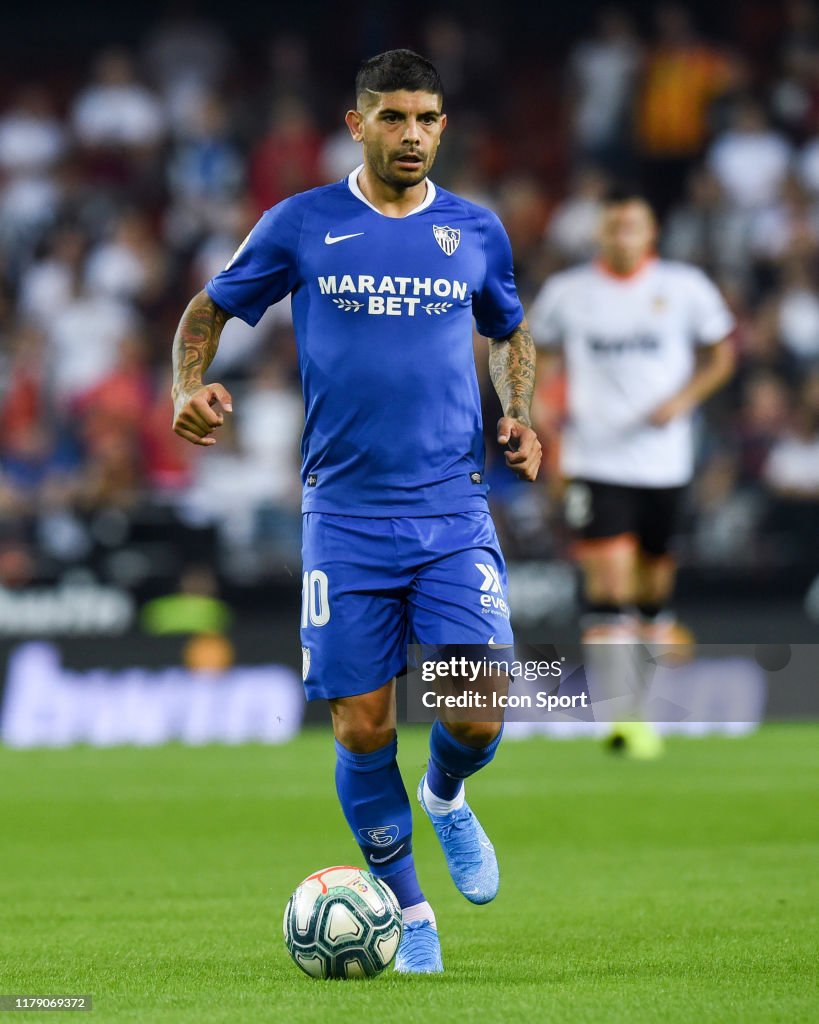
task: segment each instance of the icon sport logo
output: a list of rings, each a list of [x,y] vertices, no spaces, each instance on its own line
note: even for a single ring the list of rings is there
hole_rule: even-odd
[[[453,229],[447,226],[441,226],[433,225],[433,234],[438,244],[444,253],[448,256],[452,256],[459,246],[460,240],[460,229]]]
[[[397,839],[399,832],[399,828],[396,824],[387,826],[359,829],[358,833],[364,841],[380,847],[385,847],[390,845]]]

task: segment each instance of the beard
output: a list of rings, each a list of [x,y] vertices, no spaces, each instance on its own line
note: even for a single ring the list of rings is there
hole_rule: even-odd
[[[418,160],[404,165],[398,162],[401,157],[409,154],[401,152],[380,153],[375,165],[379,178],[387,184],[397,189],[407,189],[419,184],[425,179],[432,165],[434,155],[413,151],[411,155]]]

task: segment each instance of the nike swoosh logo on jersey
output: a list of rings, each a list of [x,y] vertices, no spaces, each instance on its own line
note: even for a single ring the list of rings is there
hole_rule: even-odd
[[[332,245],[342,241],[361,236],[365,233],[363,232],[338,236],[332,236],[328,230],[324,240],[326,245]]]
[[[402,843],[388,855],[383,857],[376,857],[372,855],[370,857],[370,863],[379,864],[385,863],[393,859],[403,848],[405,844]]]

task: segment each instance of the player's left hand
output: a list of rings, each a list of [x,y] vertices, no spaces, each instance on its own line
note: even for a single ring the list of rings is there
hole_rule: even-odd
[[[536,479],[541,462],[542,452],[541,444],[532,428],[511,417],[502,417],[498,422],[498,431],[497,436],[499,444],[508,446],[505,456],[507,466],[515,472],[521,479],[532,481]]]
[[[675,396],[662,403],[649,416],[648,421],[652,426],[659,427],[663,427],[678,417],[685,414],[690,411],[688,403],[678,396]]]

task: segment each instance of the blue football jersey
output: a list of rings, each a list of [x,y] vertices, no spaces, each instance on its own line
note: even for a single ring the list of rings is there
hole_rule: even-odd
[[[480,396],[473,356],[473,317],[482,336],[507,337],[522,321],[523,313],[514,282],[511,247],[504,229],[495,214],[427,182],[426,200],[404,218],[387,218],[366,200],[356,183],[360,167],[346,180],[293,196],[265,212],[227,267],[206,284],[208,295],[224,310],[254,326],[268,307],[290,293],[306,415],[302,447],[303,511],[369,516],[439,515],[487,508]]]

